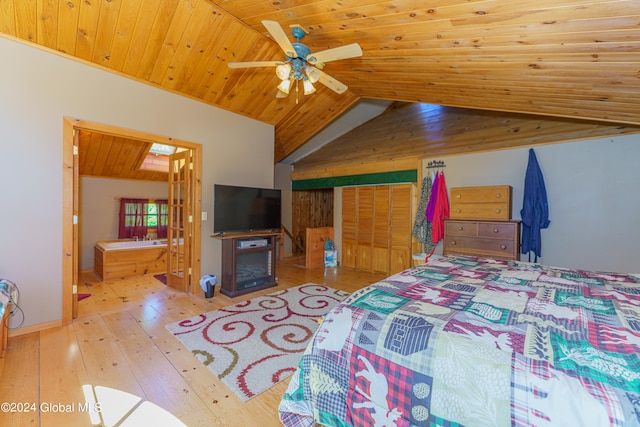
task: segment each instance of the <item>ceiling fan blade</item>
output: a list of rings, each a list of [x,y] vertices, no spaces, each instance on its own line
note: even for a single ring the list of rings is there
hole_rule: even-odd
[[[323,63],[338,60],[362,56],[363,53],[361,48],[358,43],[354,43],[346,45],[313,53],[307,57],[308,62],[312,64]]]
[[[228,68],[245,68],[266,67],[274,67],[285,63],[282,61],[254,61],[250,62],[228,62]]]
[[[348,88],[348,87],[334,78],[323,72],[319,70],[320,74],[320,77],[318,81],[320,83],[337,93],[340,94],[344,93]]]
[[[278,90],[276,96],[276,98],[286,98],[288,97],[288,93],[284,92],[280,90]]]
[[[288,57],[293,58],[297,57],[297,54],[293,46],[288,37],[278,22],[269,20],[263,20],[262,23],[267,30]]]

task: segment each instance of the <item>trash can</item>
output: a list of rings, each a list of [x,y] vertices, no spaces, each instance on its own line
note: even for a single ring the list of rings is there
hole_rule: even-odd
[[[335,242],[331,239],[326,238],[324,248],[324,267],[337,267],[337,251],[335,247]]]
[[[200,287],[204,292],[206,298],[211,298],[214,294],[214,288],[217,282],[217,279],[215,275],[206,275],[201,277],[200,282]]]
[[[327,267],[337,267],[337,250],[325,250],[324,253],[324,266]]]

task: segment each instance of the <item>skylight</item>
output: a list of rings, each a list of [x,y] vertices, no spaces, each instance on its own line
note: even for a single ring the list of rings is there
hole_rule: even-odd
[[[158,143],[153,143],[149,151],[150,153],[158,155],[170,155],[175,153],[177,147],[162,144]]]

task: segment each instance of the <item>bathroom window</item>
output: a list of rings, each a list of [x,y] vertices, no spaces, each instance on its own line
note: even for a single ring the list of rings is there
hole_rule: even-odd
[[[120,198],[120,204],[119,227],[119,238],[143,238],[147,237],[151,234],[156,234],[158,238],[167,238],[168,210],[167,200],[139,199]]]
[[[152,228],[156,228],[158,224],[158,206],[154,203],[148,203],[147,206],[147,216],[146,220],[147,226]]]

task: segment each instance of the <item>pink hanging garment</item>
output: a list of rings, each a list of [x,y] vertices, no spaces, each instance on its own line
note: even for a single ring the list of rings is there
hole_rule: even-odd
[[[435,244],[444,238],[444,220],[449,218],[450,213],[449,204],[444,173],[440,171],[438,179],[437,198],[435,202],[432,225],[432,242]]]
[[[432,223],[433,219],[436,202],[438,195],[438,187],[439,175],[440,174],[436,173],[433,182],[430,197],[426,209],[425,215],[428,222]]]

